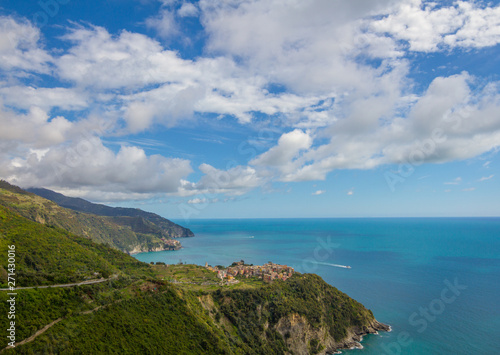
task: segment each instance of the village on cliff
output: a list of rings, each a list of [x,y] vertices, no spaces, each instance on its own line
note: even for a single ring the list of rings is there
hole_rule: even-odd
[[[280,279],[284,281],[293,275],[294,269],[286,265],[281,265],[270,262],[263,265],[246,265],[243,260],[234,263],[230,266],[225,268],[219,266],[213,267],[206,263],[205,268],[213,272],[216,272],[221,281],[225,281],[229,284],[237,283],[239,282],[235,277],[239,275],[247,278],[252,277],[257,277],[262,279],[267,282],[269,282]]]

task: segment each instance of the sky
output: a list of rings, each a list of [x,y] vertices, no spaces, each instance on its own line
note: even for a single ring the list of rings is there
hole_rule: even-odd
[[[382,217],[500,216],[500,155],[500,1],[349,0],[203,0],[190,2],[177,0],[25,0],[2,0],[0,7],[0,178],[22,187],[45,187],[68,195],[114,206],[138,207],[172,219],[219,218]]]

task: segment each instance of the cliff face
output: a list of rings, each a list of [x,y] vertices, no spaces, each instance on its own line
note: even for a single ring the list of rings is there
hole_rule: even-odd
[[[218,291],[199,298],[202,305],[209,313],[217,325],[233,338],[232,342],[239,343],[239,347],[248,350],[258,348],[277,354],[328,354],[344,348],[358,347],[363,335],[389,330],[389,327],[376,321],[372,313],[358,302],[324,282],[319,276],[310,274],[296,274],[286,281],[276,281],[257,289]]]
[[[291,353],[298,355],[320,354],[321,355],[332,353],[340,349],[359,348],[363,336],[369,334],[374,334],[380,331],[390,331],[389,327],[374,320],[367,325],[362,327],[352,326],[348,328],[346,337],[340,341],[336,341],[330,334],[328,327],[323,325],[317,328],[311,326],[311,325],[305,317],[295,313],[281,318],[276,326],[276,330],[286,339],[286,344]]]

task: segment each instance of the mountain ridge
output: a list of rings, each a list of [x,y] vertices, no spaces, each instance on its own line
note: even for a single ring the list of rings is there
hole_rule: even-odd
[[[179,241],[173,238],[173,234],[179,237],[190,234],[183,227],[176,225],[168,231],[151,221],[139,216],[135,217],[111,217],[76,211],[62,207],[54,202],[10,184],[0,179],[0,204],[30,220],[50,226],[61,228],[77,235],[82,236],[97,242],[107,244],[119,250],[129,253],[180,249],[181,245]],[[174,223],[165,219],[162,224]],[[181,230],[182,233],[177,234],[176,230]]]
[[[101,216],[112,217],[141,217],[163,228],[168,230],[173,229],[177,234],[172,233],[172,238],[194,237],[194,233],[190,230],[154,213],[135,208],[113,207],[102,204],[93,203],[81,198],[69,197],[51,190],[44,188],[38,188],[32,187],[25,190],[34,193],[39,196],[52,201],[63,207],[71,209],[75,211],[90,213]]]

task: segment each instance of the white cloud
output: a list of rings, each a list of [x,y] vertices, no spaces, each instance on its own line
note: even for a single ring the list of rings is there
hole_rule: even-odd
[[[186,74],[186,64],[190,63],[179,58],[174,51],[164,51],[159,43],[144,35],[123,31],[115,37],[108,33],[103,27],[95,27],[91,28],[77,27],[62,38],[72,43],[68,53],[63,55],[57,60],[58,74],[62,79],[69,80],[80,86],[89,86],[102,89],[127,87],[133,90],[150,84],[168,81],[176,82],[184,78]]]
[[[313,140],[309,134],[299,129],[294,129],[296,130],[284,134],[279,138],[277,146],[276,146],[254,159],[250,164],[255,165],[278,167],[282,169],[282,171],[287,171],[291,168],[290,165],[300,152],[311,147]]]
[[[288,93],[272,94],[267,91],[268,80],[264,76],[250,74],[232,60],[224,57],[206,58],[201,57],[194,61],[180,58],[177,52],[166,50],[157,42],[143,35],[124,31],[114,37],[102,27],[77,27],[63,38],[74,44],[67,53],[57,59],[56,63],[60,77],[73,82],[79,87],[84,87],[95,95],[98,103],[104,105],[109,102],[116,104],[116,99],[120,100],[125,119],[132,133],[148,129],[154,122],[170,126],[174,125],[181,119],[190,118],[195,112],[220,114],[234,117],[243,123],[249,123],[253,118],[254,112],[260,112],[267,115],[284,114],[298,121],[304,117],[304,113],[313,118],[315,126],[322,125],[330,119],[317,104],[325,100],[327,96],[303,95],[296,95]],[[95,91],[104,93],[99,97]],[[122,90],[117,94],[113,89]],[[157,87],[151,88],[151,83]]]
[[[88,107],[87,94],[76,89],[71,89],[58,87],[54,88],[38,88],[30,86],[22,86],[18,85],[1,87],[0,83],[0,97],[3,97],[4,104],[24,109],[29,109],[36,106],[37,107],[47,111],[54,107],[58,107],[64,110],[80,110]]]
[[[193,4],[188,2],[184,2],[177,12],[179,16],[184,17],[194,17],[198,16],[199,12],[198,8]]]
[[[500,145],[500,118],[497,113],[500,108],[500,93],[497,85],[489,85],[472,93],[470,86],[472,78],[466,73],[443,78],[436,78],[425,93],[410,104],[406,117],[388,117],[383,120],[377,119],[370,130],[357,130],[349,127],[350,120],[356,121],[355,117],[340,120],[331,127],[316,133],[317,137],[325,136],[330,137],[329,143],[318,146],[314,145],[296,160],[293,171],[280,177],[284,181],[324,180],[329,172],[336,169],[370,169],[383,164],[404,163],[414,163],[418,165],[424,163],[445,162],[470,158],[495,149]]]
[[[208,202],[207,199],[203,198],[193,198],[195,199],[191,199],[186,202],[189,204],[204,204]]]
[[[24,183],[29,180],[68,191],[80,184],[87,194],[101,192],[110,198],[122,198],[120,187],[133,196],[164,192],[189,196],[204,192],[240,195],[274,180],[291,181],[322,180],[334,169],[370,169],[384,164],[403,163],[417,156],[420,162],[443,162],[465,159],[496,149],[500,143],[500,85],[494,82],[482,87],[467,73],[435,78],[422,94],[415,94],[409,74],[413,69],[408,50],[430,52],[446,48],[491,46],[498,43],[499,8],[460,1],[448,6],[415,0],[395,1],[328,1],[290,2],[262,0],[234,1],[201,0],[196,6],[185,1],[174,14],[173,2],[165,1],[160,13],[145,22],[165,38],[178,32],[175,16],[199,16],[207,37],[207,46],[199,57],[189,60],[146,35],[123,31],[114,36],[103,27],[74,25],[65,37],[68,48],[54,48],[52,57],[40,44],[40,31],[27,22],[0,16],[0,69],[18,75],[48,74],[63,81],[64,87],[40,87],[15,80],[0,82],[0,126],[2,173]],[[254,123],[256,117],[280,117],[280,137],[274,145],[245,165],[221,169],[203,163],[199,168],[204,175],[197,183],[186,180],[192,168],[186,160],[147,155],[139,148],[125,146],[115,154],[99,142],[95,148],[96,161],[82,160],[73,177],[57,182],[43,167],[64,158],[64,149],[76,149],[82,130],[93,122],[90,116],[77,119],[50,115],[53,107],[74,111],[92,108],[92,115],[108,119],[116,125],[100,136],[143,132],[158,124],[171,127],[205,113],[229,117],[244,125]],[[105,167],[124,173],[105,172]],[[127,125],[122,130],[116,122]]]
[[[224,2],[213,0],[200,1],[202,23],[209,35],[208,49],[215,53],[220,53],[241,59],[250,73],[268,73],[270,81],[282,84],[296,93],[333,94],[362,88],[367,92],[376,88],[372,81],[379,75],[371,67],[360,65],[353,60],[353,54],[359,50],[357,40],[361,23],[357,22],[364,16],[380,10],[381,6],[392,1],[314,1],[289,3],[281,1],[256,0],[241,2],[236,1]]]
[[[477,48],[493,46],[500,43],[500,5],[493,7],[488,6],[483,8],[478,7],[478,3],[459,1],[457,3],[460,10],[465,15],[464,24],[456,33],[445,36],[444,42],[451,47],[470,47]]]
[[[369,25],[370,29],[378,33],[388,34],[396,39],[406,41],[409,45],[409,49],[413,51],[431,52],[449,48],[463,47],[468,48],[478,48],[492,46],[500,43],[500,6],[493,7],[476,2],[456,1],[451,6],[441,5],[434,2],[418,0],[402,1],[393,11],[382,18],[372,21]]]
[[[27,21],[15,21],[12,17],[0,16],[0,69],[11,71],[11,74],[15,74],[15,70],[30,71],[41,73],[49,73],[49,64],[53,58],[41,47],[40,40],[40,30]]]
[[[257,187],[265,185],[266,179],[260,176],[254,168],[250,167],[236,166],[225,170],[217,169],[207,164],[203,164],[199,166],[199,170],[204,174],[200,180],[196,183],[189,182],[184,180],[181,182],[182,186],[177,192],[178,195],[185,196],[190,196],[200,194],[205,194],[209,195],[218,194],[224,194],[236,196],[246,193]]]
[[[354,194],[354,188],[350,189],[347,193],[347,195],[351,196],[352,195]]]
[[[36,148],[42,148],[61,143],[67,139],[67,134],[71,129],[73,124],[63,117],[59,116],[51,119],[45,110],[34,106],[25,114],[19,114],[11,110],[4,108],[0,100],[0,139],[5,143],[9,142],[13,147],[17,143],[24,143]]]
[[[481,182],[489,180],[493,178],[494,177],[493,173],[492,175],[490,175],[486,177],[482,177],[477,181]]]
[[[473,187],[470,187],[472,188],[466,188],[461,190],[465,192],[470,192],[475,190],[477,188]]]
[[[176,22],[175,17],[173,12],[167,9],[162,9],[158,16],[148,18],[146,21],[146,26],[154,29],[158,32],[159,36],[163,38],[168,38],[173,36],[179,34],[178,26]]]
[[[318,190],[314,192],[313,191],[312,195],[321,195],[325,193],[327,191],[325,190]]]
[[[78,190],[82,194],[87,194],[93,191],[93,197],[99,192],[110,193],[101,199],[108,201],[112,199],[114,194],[118,197],[128,194],[137,196],[142,195],[147,198],[156,193],[175,193],[180,186],[180,181],[192,172],[190,162],[182,159],[168,158],[158,155],[147,156],[143,150],[133,146],[122,146],[116,154],[104,146],[99,138],[94,136],[66,145],[52,146],[41,154],[31,152],[24,156],[10,161],[4,161],[0,170],[0,175],[5,177],[11,182],[24,187],[35,186],[41,186],[58,190]]]

